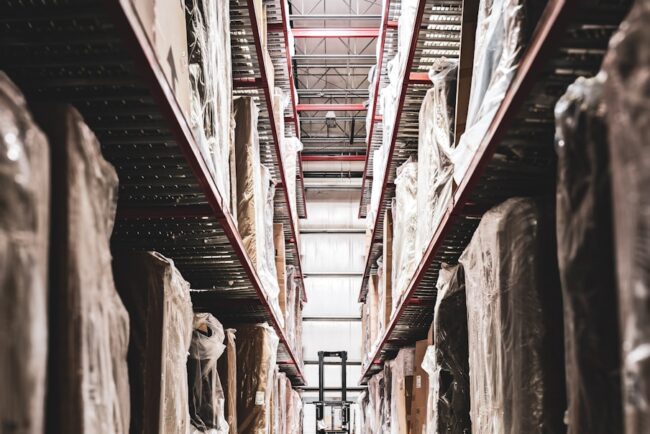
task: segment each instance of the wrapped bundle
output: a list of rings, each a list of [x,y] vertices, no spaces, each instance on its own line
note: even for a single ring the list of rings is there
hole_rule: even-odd
[[[437,286],[438,291],[434,313],[434,345],[424,364],[430,376],[430,399],[427,414],[427,433],[432,434],[438,433],[463,434],[471,432],[468,351],[467,312],[463,271],[460,265],[450,266],[443,264],[440,270]]]
[[[291,389],[287,390],[287,379],[286,375],[282,372],[278,372],[276,378],[277,387],[278,391],[278,398],[277,400],[279,413],[279,417],[278,432],[281,434],[286,434],[288,429],[287,426],[287,401],[288,393]]]
[[[509,434],[564,433],[563,416],[565,405],[564,363],[562,345],[561,302],[561,292],[557,278],[556,254],[552,221],[545,208],[532,199],[513,198],[495,207],[484,215],[467,248],[460,258],[465,274],[468,324],[468,335],[472,432]]]
[[[611,186],[603,93],[604,76],[599,76],[591,79],[579,78],[558,102],[555,109],[556,123],[556,148],[558,155],[558,176],[556,200],[557,220],[558,257],[563,294],[568,412],[568,434],[590,433],[597,434],[622,433],[620,366],[620,343],[614,258],[611,253],[613,249],[613,229],[611,209]]]
[[[382,143],[373,153],[373,179],[371,189],[371,197],[368,205],[366,223],[368,229],[372,229],[374,226],[375,220],[377,216],[376,214],[379,206],[380,196],[385,176],[386,152],[387,147]]]
[[[271,176],[270,171],[266,166],[261,166],[261,170],[262,196],[265,200],[260,217],[262,221],[261,233],[264,238],[264,244],[262,254],[258,259],[258,265],[257,270],[264,289],[266,293],[268,302],[275,311],[279,324],[284,326],[284,321],[279,302],[280,289],[277,274],[277,270],[275,260],[275,248],[273,227],[274,213],[274,201],[276,188]]]
[[[70,433],[127,433],[129,429],[130,410],[127,353],[129,342],[129,316],[116,290],[111,265],[110,237],[113,229],[117,200],[118,179],[115,170],[102,156],[98,140],[75,109],[67,105],[45,106],[40,111],[40,123],[50,140],[54,172],[52,188],[52,201],[58,212],[52,215],[52,238],[50,311],[52,316],[49,348],[57,348],[50,355],[50,371],[48,399],[54,420],[48,421],[48,429],[53,432]]]
[[[454,132],[453,112],[455,105],[455,93],[458,61],[442,58],[435,61],[429,74],[434,86],[426,94],[419,113],[419,129],[417,179],[417,215],[416,256],[421,256],[427,248],[452,198],[453,177],[453,166],[451,160]]]
[[[624,418],[625,433],[630,434],[650,432],[650,309],[650,276],[647,257],[650,257],[650,245],[648,233],[650,221],[650,148],[648,144],[649,82],[648,72],[649,60],[646,55],[650,38],[650,6],[647,1],[636,2],[617,35],[613,37],[603,67],[607,75],[604,96],[607,106],[608,137],[611,160],[613,199],[614,203],[615,245],[619,307],[621,322]]]
[[[378,434],[382,433],[385,415],[384,388],[384,376],[382,371],[372,376],[368,383],[369,405],[370,410],[367,421],[370,427],[370,432],[373,434]]]
[[[393,396],[392,391],[392,369],[393,367],[391,363],[385,363],[383,370],[383,382],[379,384],[383,387],[383,409],[384,413],[382,417],[382,425],[379,432],[387,434],[392,432],[391,430],[392,416],[391,412],[393,408],[392,403]]]
[[[390,361],[392,374],[391,379],[392,383],[391,388],[391,405],[390,412],[391,422],[390,426],[392,434],[410,433],[410,426],[411,418],[410,416],[412,392],[412,383],[414,371],[415,347],[407,347],[399,350],[398,354],[394,360]]]
[[[236,329],[225,329],[225,344],[226,348],[224,353],[218,360],[218,373],[221,380],[225,399],[225,416],[229,429],[228,434],[237,434],[237,375],[236,344],[235,339]]]
[[[287,337],[290,343],[294,346],[296,338],[296,305],[295,301],[298,291],[295,276],[296,271],[294,266],[290,265],[287,268],[287,297],[288,303],[286,311],[286,316],[285,320],[286,328],[285,328]]]
[[[465,130],[452,156],[454,167],[454,179],[459,185],[463,178],[510,85],[518,69],[519,62],[546,2],[531,0],[481,0],[479,5],[470,96]]]
[[[388,86],[381,88],[379,97],[382,110],[382,141],[380,146],[384,148],[383,149],[381,171],[384,171],[386,155],[387,155],[390,148],[398,103],[398,96],[396,86],[389,84]],[[383,173],[381,173],[382,179],[383,181]]]
[[[200,313],[194,315],[192,337],[187,365],[190,395],[189,408],[193,434],[228,434],[229,429],[225,416],[225,397],[217,367],[218,360],[227,348],[224,344],[225,333],[222,325],[215,317],[208,313]]]
[[[114,266],[117,286],[128,310],[131,321],[131,332],[128,355],[129,365],[129,380],[131,387],[132,416],[130,432],[149,434],[186,434],[190,428],[190,420],[188,394],[187,357],[192,337],[193,313],[188,284],[174,265],[173,261],[156,252],[123,254],[115,258]]]
[[[226,207],[234,209],[231,200],[231,156],[233,152],[233,133],[231,125],[232,109],[232,80],[229,3],[215,0],[185,0],[189,50],[189,62],[192,106],[191,115],[191,122],[194,134],[206,162],[211,171]]]
[[[251,325],[243,325],[237,328],[238,343],[237,348],[237,372],[238,384],[237,397],[238,433],[243,434],[268,434],[271,429],[271,398],[273,387],[273,370],[276,363],[277,351],[279,340],[274,330],[266,323]]]
[[[395,308],[400,305],[404,294],[416,269],[418,259],[415,246],[417,230],[417,162],[411,156],[404,164],[397,169],[397,176],[394,182],[396,191],[392,208],[393,214],[393,262],[392,271],[393,277],[392,292],[392,303]]]
[[[397,86],[401,84],[404,78],[406,71],[406,67],[412,36],[414,32],[414,28],[419,2],[418,0],[406,0],[401,2],[397,28],[397,51],[394,58],[387,63],[387,72],[391,87],[393,87],[396,96],[398,90]]]
[[[45,136],[33,121],[24,98],[19,90],[4,73],[0,71],[0,286],[0,296],[4,307],[0,319],[3,336],[0,340],[0,380],[4,393],[0,394],[0,426],[14,428],[16,433],[43,434],[47,360],[48,319],[47,314],[48,290],[47,282],[48,262],[50,170],[49,146]]]
[[[370,126],[373,121],[371,118],[373,116],[372,109],[372,105],[375,100],[375,91],[376,69],[377,71],[376,64],[370,67],[367,78],[368,83],[368,96],[369,94],[368,102],[368,106],[366,112],[366,124],[364,125]],[[366,130],[366,143],[368,143],[370,139],[369,133],[371,132],[369,126]],[[374,107],[377,112],[379,112],[378,107]]]
[[[292,212],[296,218],[295,221],[296,227],[298,223],[297,216],[297,206],[296,201],[297,191],[296,178],[297,180],[299,162],[298,155],[303,149],[303,144],[297,137],[289,137],[284,140],[283,145],[281,149],[286,181],[286,186],[288,193]]]

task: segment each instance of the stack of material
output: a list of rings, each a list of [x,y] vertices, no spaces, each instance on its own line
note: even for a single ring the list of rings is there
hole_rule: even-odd
[[[650,64],[647,54],[650,38],[650,9],[647,2],[635,2],[633,10],[624,22],[618,35],[614,37],[604,63],[604,69],[607,74],[604,96],[607,103],[607,117],[609,129],[609,143],[612,167],[612,186],[614,202],[615,244],[622,338],[623,389],[625,432],[631,434],[650,432],[650,359],[649,355],[650,341],[650,275],[648,271],[650,211],[650,150],[648,146],[649,128],[648,118],[649,84],[648,72]]]
[[[231,126],[232,108],[232,83],[229,3],[215,0],[185,0],[189,48],[189,65],[192,99],[191,122],[194,134],[226,207],[236,213],[234,188],[235,184],[231,182],[231,165],[233,161],[233,131]]]
[[[50,355],[50,371],[48,400],[53,417],[48,427],[51,431],[64,433],[99,432],[126,433],[129,429],[130,408],[129,399],[129,379],[126,355],[129,343],[129,316],[115,288],[111,266],[110,240],[117,203],[117,176],[113,167],[103,159],[97,139],[76,110],[68,106],[47,106],[40,112],[40,123],[50,139],[53,172],[52,199],[57,211],[52,217],[51,284],[50,305],[52,317],[50,335],[50,348],[57,348]],[[20,155],[15,151],[7,156]]]
[[[416,248],[415,248],[417,229],[417,162],[411,156],[404,164],[397,169],[397,176],[394,182],[396,190],[394,201],[392,205],[393,215],[393,262],[392,271],[393,277],[392,292],[392,303],[394,307],[399,306],[417,266]]]
[[[225,329],[225,342],[226,348],[224,354],[218,359],[218,374],[222,382],[222,386],[224,391],[225,405],[225,416],[229,429],[228,434],[237,434],[237,354],[236,343],[235,339],[236,329]]]
[[[234,114],[236,126],[235,131],[235,151],[237,182],[237,205],[238,227],[244,246],[256,269],[270,304],[276,311],[279,322],[283,323],[281,312],[278,300],[280,290],[277,279],[277,270],[275,269],[273,235],[273,203],[274,191],[271,187],[271,178],[268,169],[261,165],[259,139],[257,128],[258,123],[259,109],[252,99],[247,97],[235,98]]]
[[[471,432],[468,350],[467,312],[463,271],[461,266],[448,266],[443,263],[437,284],[438,293],[434,313],[434,345],[428,353],[423,365],[429,374],[429,400],[426,425],[428,433],[443,433],[462,434]]]
[[[453,112],[455,104],[457,68],[458,61],[442,58],[435,61],[429,74],[433,84],[432,88],[428,90],[422,104],[419,114],[419,129],[417,179],[417,225],[416,256],[420,258],[427,248],[440,221],[452,198],[453,174],[453,166],[451,158],[454,136]]]
[[[371,118],[374,114],[372,111],[372,105],[375,100],[375,85],[376,73],[377,69],[376,64],[369,69],[367,78],[368,84],[368,101],[370,102],[366,111],[366,124],[364,125],[370,126],[373,121]],[[367,144],[370,138],[370,128],[366,128],[366,142]],[[377,50],[380,50],[379,44],[377,44]],[[379,60],[377,56],[375,63]],[[377,105],[374,110],[378,110]]]
[[[428,375],[422,366],[429,345],[429,341],[425,339],[416,342],[415,351],[415,363],[412,393],[411,418],[411,434],[422,434],[426,433],[426,429],[429,387]]]
[[[518,69],[519,62],[546,2],[531,0],[481,0],[479,6],[478,21],[476,31],[473,68],[469,103],[465,130],[453,155],[454,171],[454,179],[459,185],[463,178],[510,85]]]
[[[263,0],[253,0],[254,11],[257,21],[257,25],[259,32],[259,36],[263,54],[264,57],[265,71],[267,78],[269,90],[275,88],[273,63],[268,49],[268,25],[267,10]],[[262,59],[259,59],[259,63],[262,64]]]
[[[548,216],[545,208],[533,200],[514,198],[496,206],[484,215],[470,243],[460,258],[466,279],[472,432],[477,433],[564,433],[563,416],[565,406],[563,344],[562,323],[556,319],[561,316],[561,292],[557,278],[556,251],[552,218]]]
[[[300,434],[303,432],[302,425],[302,404],[302,398],[296,390],[290,389],[290,383],[288,383],[287,396],[287,421],[286,434]]]
[[[41,434],[43,430],[47,361],[47,312],[48,290],[47,282],[48,260],[50,170],[48,141],[35,124],[28,110],[24,97],[6,75],[0,71],[0,176],[0,249],[2,253],[0,279],[0,298],[4,307],[0,316],[0,327],[4,336],[0,340],[0,381],[5,391],[0,398],[0,426],[14,428],[16,432]]]
[[[555,108],[558,163],[558,177],[556,198],[558,255],[563,294],[568,403],[567,421],[569,434],[588,433],[599,434],[623,432],[621,408],[620,357],[620,339],[618,318],[615,267],[615,261],[611,253],[614,249],[611,194],[611,185],[603,93],[604,76],[588,79],[580,78],[570,86]]]
[[[285,171],[286,187],[289,197],[290,205],[294,218],[294,223],[296,226],[296,233],[298,233],[297,202],[296,204],[297,190],[296,181],[298,174],[298,168],[299,162],[298,158],[299,154],[303,149],[303,144],[297,137],[290,137],[283,140],[282,154],[284,173]]]
[[[383,381],[382,385],[383,389],[383,408],[384,414],[382,417],[382,425],[379,432],[386,433],[392,433],[391,428],[392,418],[391,414],[392,408],[392,400],[393,396],[392,391],[392,363],[385,363],[383,370]]]
[[[217,367],[218,361],[226,349],[224,343],[225,333],[222,325],[215,317],[207,313],[201,313],[194,316],[192,338],[187,365],[190,395],[189,408],[193,434],[228,434],[229,430],[228,424],[225,418],[225,397]]]
[[[386,410],[384,399],[384,374],[381,372],[373,376],[368,383],[368,389],[369,399],[367,420],[370,434],[378,434],[383,433],[384,420],[386,417]]]
[[[392,434],[409,433],[411,428],[411,413],[412,387],[414,370],[415,348],[410,347],[400,349],[395,359],[389,362],[391,366],[391,387],[390,414],[391,421],[390,426]]]
[[[251,325],[243,325],[237,328],[237,386],[237,402],[238,430],[239,434],[266,434],[270,431],[272,422],[271,401],[273,386],[273,376],[279,340],[274,330],[267,323]]]
[[[368,230],[372,230],[374,226],[380,199],[381,192],[384,180],[387,151],[387,145],[386,146],[384,141],[373,153],[373,164],[372,162],[373,179],[371,189],[371,196],[367,211],[366,225]]]
[[[131,321],[131,336],[128,354],[132,404],[131,432],[150,434],[156,433],[175,434],[187,433],[190,428],[189,404],[188,399],[187,358],[192,336],[193,313],[188,284],[174,265],[173,261],[156,252],[123,254],[116,257],[114,264],[117,286],[128,310]]]

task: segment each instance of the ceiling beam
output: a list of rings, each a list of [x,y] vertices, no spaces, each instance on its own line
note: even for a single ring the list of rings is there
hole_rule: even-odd
[[[375,27],[362,28],[360,27],[355,28],[351,27],[345,28],[293,28],[292,31],[294,38],[376,38],[379,34],[379,28]]]
[[[362,111],[367,109],[363,103],[358,104],[297,104],[297,109],[299,112],[304,111]]]

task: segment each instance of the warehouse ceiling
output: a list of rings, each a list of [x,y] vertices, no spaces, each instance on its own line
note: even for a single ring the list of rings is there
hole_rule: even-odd
[[[375,64],[376,37],[317,37],[307,38],[297,37],[295,41],[296,53],[293,59],[294,75],[300,104],[368,104],[368,72]],[[303,166],[306,178],[327,179],[328,184],[335,182],[333,178],[346,179],[361,178],[366,150],[366,109],[350,111],[335,111],[335,122],[326,123],[327,111],[300,111],[301,138],[304,145]],[[296,0],[290,2],[291,25],[293,29],[354,28],[379,28],[381,16],[381,0]],[[340,160],[342,156],[357,156],[349,159]]]

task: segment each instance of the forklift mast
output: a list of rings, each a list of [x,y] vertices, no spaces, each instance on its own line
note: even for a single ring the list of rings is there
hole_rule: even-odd
[[[347,351],[318,351],[319,363],[319,396],[318,401],[314,402],[316,406],[316,432],[320,434],[340,433],[345,434],[350,434],[350,406],[352,402],[347,400],[347,385],[346,381],[347,368]],[[341,400],[325,400],[325,358],[331,358],[336,357],[340,359],[341,371]],[[327,427],[325,419],[325,407],[331,408],[331,414],[333,415],[336,409],[340,409],[341,417],[341,424],[340,428],[334,427],[334,418],[332,417],[331,426]]]

